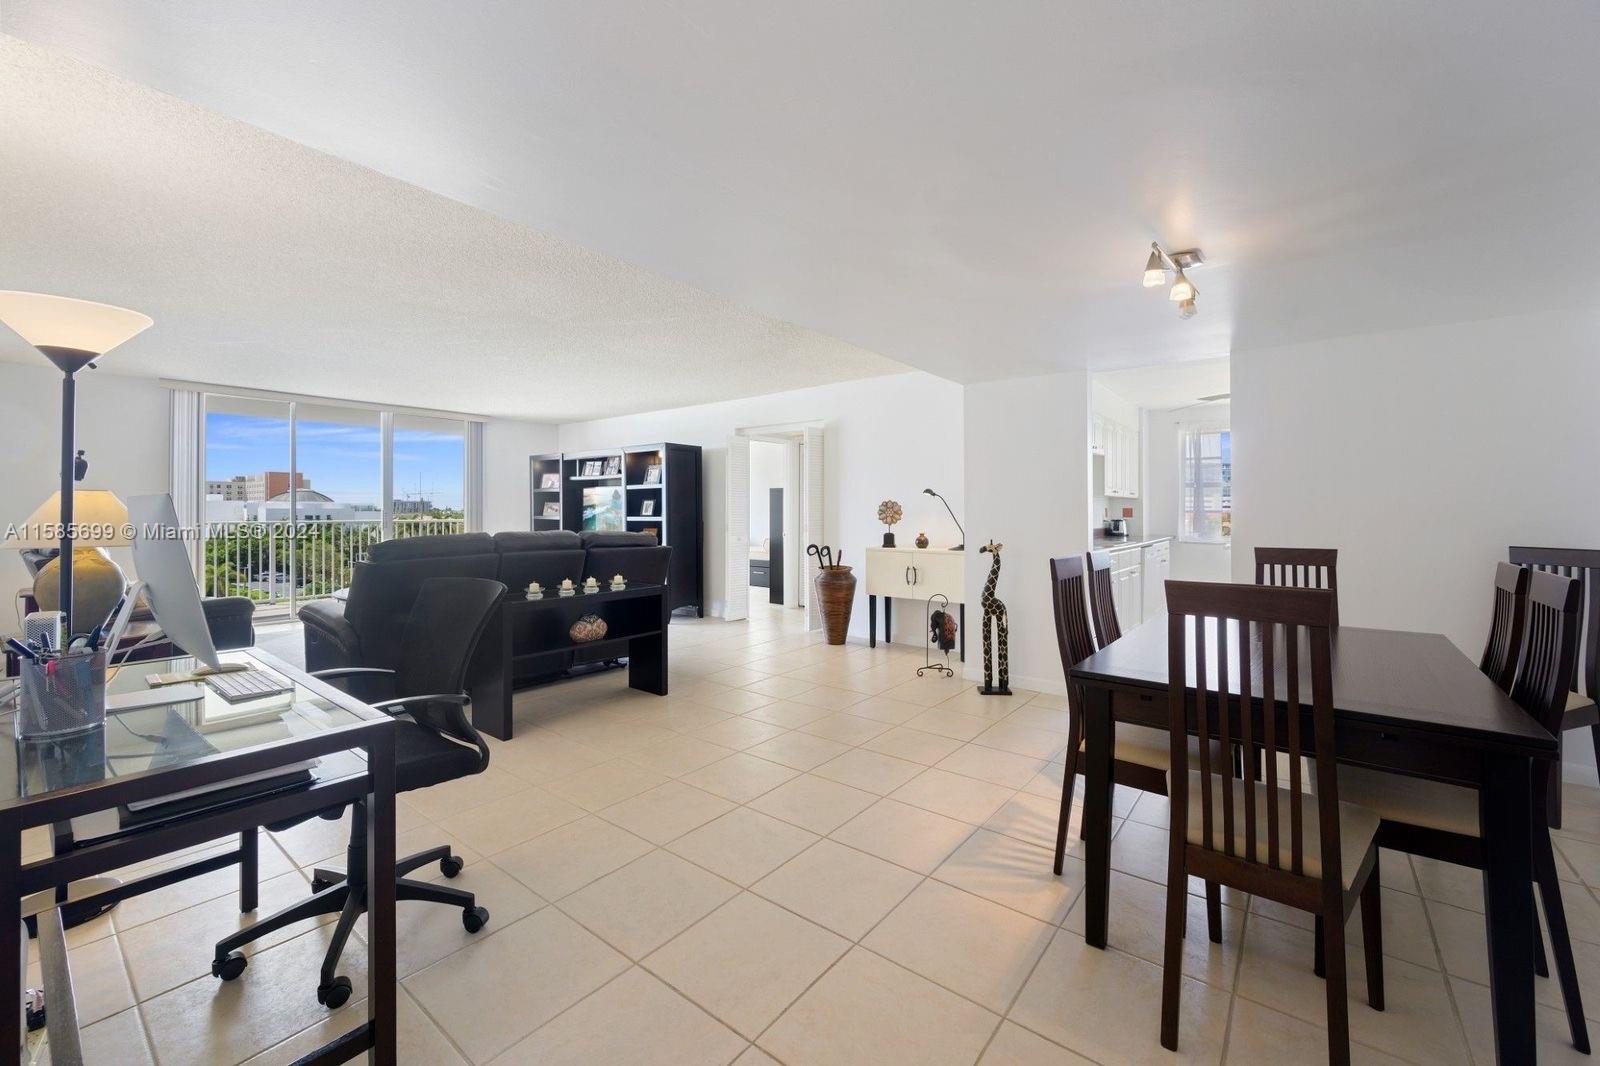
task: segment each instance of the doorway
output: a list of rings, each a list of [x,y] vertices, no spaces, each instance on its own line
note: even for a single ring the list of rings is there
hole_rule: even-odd
[[[794,617],[782,612],[804,611],[804,629],[819,628],[820,619],[806,594],[812,567],[802,548],[807,541],[822,539],[822,428],[802,425],[737,430],[729,443],[727,468],[726,593],[723,616],[732,620],[768,615],[775,620]]]
[[[769,606],[782,606],[786,601],[785,528],[786,498],[793,498],[788,482],[785,445],[773,440],[754,439],[750,443],[749,530],[750,579],[752,610],[760,605],[763,593]]]

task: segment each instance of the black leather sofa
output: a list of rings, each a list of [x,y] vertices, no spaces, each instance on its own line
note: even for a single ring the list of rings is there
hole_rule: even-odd
[[[578,584],[591,575],[604,585],[620,572],[630,584],[659,584],[667,580],[671,548],[657,544],[653,534],[552,531],[455,534],[398,539],[373,545],[365,562],[356,563],[346,598],[316,600],[302,607],[306,668],[310,671],[344,666],[397,667],[402,632],[422,582],[430,577],[453,576],[492,578],[507,584],[510,596],[519,596],[532,580],[553,591],[564,578]],[[540,666],[539,674],[557,675],[577,662],[574,652],[555,654]],[[539,651],[535,648],[513,648],[517,656]]]

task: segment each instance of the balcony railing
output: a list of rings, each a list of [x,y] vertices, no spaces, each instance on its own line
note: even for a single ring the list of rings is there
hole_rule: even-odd
[[[380,519],[369,519],[210,523],[207,528],[201,589],[208,596],[246,596],[266,606],[284,605],[327,596],[349,585],[354,563],[364,559],[369,548],[383,539]],[[392,521],[394,538],[465,532],[465,519],[397,516]]]

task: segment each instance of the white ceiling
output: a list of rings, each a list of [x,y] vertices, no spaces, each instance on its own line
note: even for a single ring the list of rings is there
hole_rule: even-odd
[[[1153,410],[1165,410],[1197,403],[1203,397],[1226,394],[1231,391],[1230,360],[1226,357],[1196,360],[1098,373],[1093,376],[1095,381],[1135,406]]]
[[[678,406],[899,371],[906,367],[843,342],[754,312],[736,303],[363,168],[12,38],[0,40],[0,287],[54,292],[129,306],[153,316],[156,325],[106,358],[105,370],[483,414],[563,421]],[[0,327],[0,358],[43,364],[37,353]]]
[[[1589,0],[1416,2],[1240,0],[1200,5],[1092,0],[899,0],[756,4],[740,0],[525,0],[514,5],[405,0],[376,4],[242,0],[7,0],[0,30],[80,56],[138,81],[490,212],[958,381],[1084,365],[1100,369],[1223,355],[1236,348],[1588,304],[1592,280],[1570,265],[1600,241],[1592,187],[1600,156],[1592,112],[1600,90],[1600,7]],[[1179,322],[1162,293],[1137,286],[1149,240],[1204,247],[1198,318]],[[354,299],[371,278],[351,276],[336,296]]]

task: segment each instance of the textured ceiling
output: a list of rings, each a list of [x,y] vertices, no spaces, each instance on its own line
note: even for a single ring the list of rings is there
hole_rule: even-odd
[[[755,312],[717,296],[325,154],[14,38],[0,38],[0,287],[45,291],[124,305],[152,315],[156,325],[106,359],[107,370],[485,414],[564,421],[738,397],[905,370],[904,366],[849,344]],[[0,359],[39,361],[14,335],[0,329]]]
[[[1593,303],[1591,271],[1571,266],[1600,242],[1593,187],[1600,160],[1593,110],[1600,93],[1600,5],[1590,0],[1236,0],[1187,6],[1149,0],[820,0],[783,4],[727,0],[519,0],[515,3],[303,0],[5,0],[0,27],[284,136],[957,381],[1079,366],[1105,369],[1212,356],[1243,348]],[[1185,322],[1138,280],[1149,241],[1204,247],[1198,318]],[[341,300],[372,277],[341,284]]]

